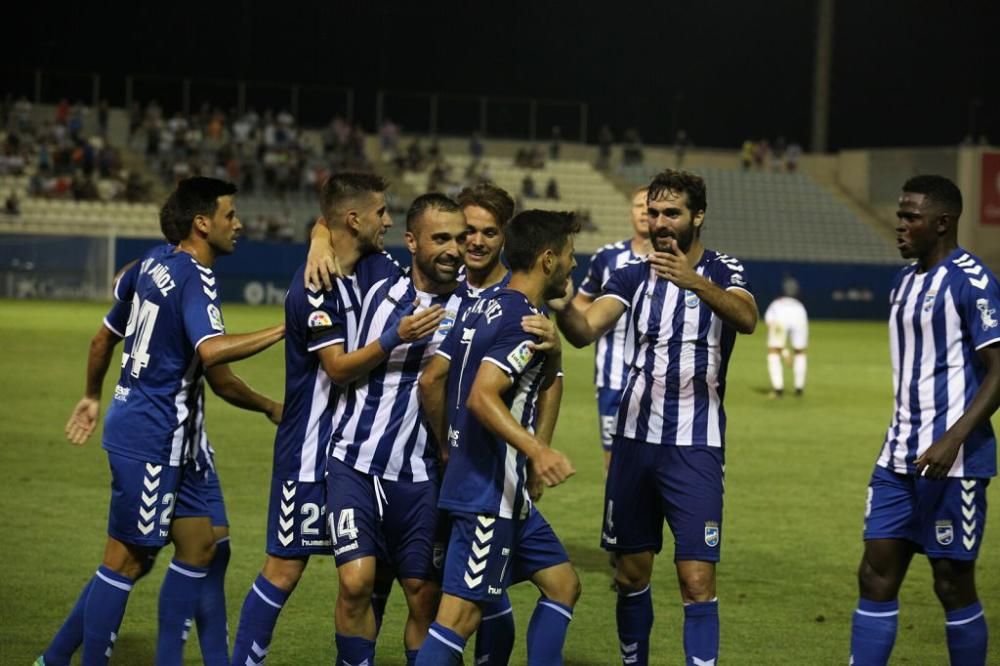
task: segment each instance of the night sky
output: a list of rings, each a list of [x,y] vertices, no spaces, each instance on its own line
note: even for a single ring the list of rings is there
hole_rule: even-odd
[[[237,79],[347,87],[355,91],[355,116],[372,130],[377,89],[577,100],[589,103],[588,134],[592,141],[605,121],[617,133],[635,125],[646,142],[669,142],[677,128],[684,128],[698,146],[735,147],[745,138],[783,136],[809,147],[816,6],[811,0],[728,0],[578,3],[513,0],[506,2],[225,3],[219,7],[185,1],[162,3],[154,16],[150,2],[112,12],[110,3],[84,3],[71,14],[53,16],[54,4],[18,5],[30,12],[0,40],[5,92],[31,92],[28,70],[36,66],[54,72],[102,72],[111,102],[121,103],[124,74],[188,77],[197,81]],[[1000,1],[950,2],[915,0],[838,0],[836,8],[829,141],[831,149],[870,146],[954,145],[972,130],[1000,144]],[[439,126],[459,131],[476,127],[479,112],[473,99],[442,103]],[[491,107],[491,133],[526,131],[526,106],[512,102]],[[578,136],[578,114],[572,107],[540,106],[538,136],[545,137],[551,124],[562,124],[564,136]],[[387,99],[386,111],[412,130],[426,122],[426,103],[397,96]],[[322,117],[343,102],[339,95],[305,87],[300,97],[302,117]],[[169,109],[179,103],[176,83],[145,77],[136,86],[137,97],[157,97]],[[234,90],[218,83],[195,83],[191,101],[234,104]],[[286,99],[279,86],[251,86],[250,102],[262,108]],[[59,74],[47,80],[47,93],[64,86],[70,96],[87,94],[88,84]]]

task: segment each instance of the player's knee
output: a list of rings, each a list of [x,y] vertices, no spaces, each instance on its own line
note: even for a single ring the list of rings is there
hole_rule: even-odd
[[[948,610],[953,610],[965,607],[975,602],[977,598],[973,577],[970,572],[946,565],[942,566],[940,562],[934,562],[934,590],[936,595],[944,608]]]
[[[366,606],[370,603],[370,599],[374,586],[374,579],[360,568],[351,567],[349,564],[338,569],[339,586],[337,602],[359,607]]]
[[[200,540],[195,543],[187,543],[183,549],[178,548],[176,556],[180,561],[190,565],[202,568],[209,567],[215,555],[216,549],[216,544],[214,540]]]
[[[407,600],[411,616],[432,619],[439,603],[441,590],[439,585],[430,581],[410,578],[401,580],[401,585]]]
[[[896,598],[899,585],[890,571],[881,571],[871,564],[867,558],[862,558],[858,573],[859,591],[861,597],[874,601],[890,601]]]
[[[619,593],[628,593],[640,591],[649,585],[651,577],[649,573],[644,572],[634,569],[624,569],[620,567],[616,571],[614,578]]]
[[[716,588],[714,571],[710,569],[700,569],[683,573],[679,578],[682,598],[685,603],[694,603],[711,601],[716,595]]]
[[[540,581],[538,586],[542,594],[549,599],[570,607],[574,607],[582,592],[582,586],[578,575],[572,565],[565,563],[554,568],[544,579]]]
[[[265,563],[262,573],[269,582],[285,592],[291,592],[296,586],[305,568],[305,560],[287,559],[269,556]]]

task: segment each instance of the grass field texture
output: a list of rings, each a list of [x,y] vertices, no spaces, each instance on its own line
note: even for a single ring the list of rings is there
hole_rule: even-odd
[[[847,664],[866,485],[890,415],[892,393],[884,323],[814,322],[809,349],[809,381],[805,397],[768,401],[762,325],[753,337],[739,339],[730,366],[726,405],[729,418],[723,556],[718,572],[723,664]],[[0,664],[29,664],[44,648],[100,561],[105,535],[110,476],[98,433],[84,448],[74,448],[62,437],[65,420],[82,391],[87,345],[105,310],[98,304],[0,301],[0,347],[2,354],[0,453],[0,528],[4,563],[0,583]],[[603,481],[592,381],[592,350],[565,350],[567,385],[554,445],[571,456],[578,473],[563,486],[548,490],[539,506],[565,544],[581,577],[584,590],[564,648],[567,664],[605,665],[618,663],[611,571],[598,543],[602,511]],[[274,429],[262,415],[239,411],[210,396],[207,419],[231,522],[233,555],[227,578],[229,621],[234,634],[242,601],[264,558],[264,535]],[[314,559],[279,620],[268,664],[311,664],[333,662],[332,610],[337,576],[330,559]],[[901,595],[900,627],[892,664],[947,664],[943,612],[933,594],[927,560],[916,557]],[[134,589],[112,662],[123,664],[152,664],[156,629],[156,600],[170,548],[150,575]],[[658,560],[653,582],[655,617],[651,650],[653,664],[682,664],[682,613],[672,567],[669,533],[664,557]],[[995,509],[989,520],[978,566],[978,583],[993,638],[989,663],[1000,663],[1000,549],[995,544],[1000,519]],[[276,397],[283,391],[283,353],[280,345],[233,368],[256,388]],[[400,589],[393,591],[379,644],[379,664],[403,664],[402,633],[405,605]],[[232,333],[280,322],[279,308],[226,306],[226,323]],[[512,589],[518,632],[514,663],[524,663],[524,637],[537,592],[528,584]],[[194,632],[186,650],[187,663],[201,663]],[[105,386],[104,408],[117,375],[114,362]]]

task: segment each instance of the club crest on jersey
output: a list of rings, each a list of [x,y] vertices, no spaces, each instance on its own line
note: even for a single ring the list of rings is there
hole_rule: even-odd
[[[953,526],[951,521],[937,521],[935,524],[935,534],[937,542],[941,545],[946,546],[950,545],[953,542],[954,536]]]
[[[456,321],[457,313],[448,309],[437,330],[442,333],[446,333],[452,329]]]
[[[922,308],[924,312],[929,312],[933,307],[934,302],[938,291],[932,289],[925,295]]]
[[[311,313],[308,318],[308,328],[323,328],[332,326],[332,321],[328,314],[325,312],[317,310]]]
[[[213,329],[222,332],[225,330],[221,312],[217,306],[210,303],[207,307],[207,312],[210,324]]]
[[[983,330],[988,330],[997,327],[998,321],[994,316],[996,312],[996,308],[989,308],[989,302],[984,297],[976,300],[976,308],[980,311]]]
[[[530,346],[530,341],[523,341],[507,356],[507,360],[515,371],[519,373],[524,371],[530,362],[534,353]]]
[[[705,522],[705,542],[707,546],[715,548],[719,544],[720,538],[720,529],[718,523],[711,521]]]
[[[684,298],[686,307],[691,308],[695,308],[699,306],[700,300],[694,292],[689,290],[685,290],[685,294]]]

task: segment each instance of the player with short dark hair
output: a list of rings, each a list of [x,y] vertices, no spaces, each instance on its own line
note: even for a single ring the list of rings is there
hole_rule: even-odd
[[[664,517],[675,538],[674,558],[685,613],[684,646],[689,663],[713,664],[718,655],[719,627],[715,572],[721,549],[724,459],[726,421],[723,405],[727,367],[737,333],[751,334],[757,323],[757,309],[743,266],[733,257],[705,248],[700,239],[706,211],[706,187],[700,176],[668,169],[655,177],[648,189],[647,211],[652,253],[614,271],[603,286],[603,294],[583,313],[573,303],[556,312],[558,324],[572,345],[583,346],[605,334],[626,311],[638,345],[618,414],[607,482],[602,546],[615,554],[618,632],[624,664],[646,664],[653,617],[650,586],[654,557],[661,549]]]
[[[218,295],[218,287],[212,268],[216,259],[234,250],[241,227],[233,202],[233,185],[213,179],[196,178],[181,181],[166,202],[160,217],[175,230],[188,230],[175,251],[161,256],[156,248],[138,264],[129,326],[126,332],[121,376],[105,420],[103,446],[107,450],[112,473],[112,492],[107,543],[102,564],[91,581],[84,606],[83,663],[105,663],[109,658],[133,583],[141,576],[156,551],[172,539],[176,549],[160,595],[157,661],[165,664],[180,663],[183,647],[215,549],[209,508],[198,487],[192,456],[200,441],[204,369],[238,360],[260,352],[284,337],[283,325],[241,335],[226,335]]]
[[[975,585],[975,566],[986,522],[986,487],[996,472],[996,439],[990,420],[1000,404],[1000,285],[983,262],[957,245],[957,227],[962,208],[961,192],[950,180],[934,174],[911,177],[903,186],[897,213],[897,244],[903,258],[915,260],[898,274],[890,295],[889,333],[896,406],[868,488],[864,532],[865,548],[858,574],[860,599],[852,621],[851,662],[857,666],[887,663],[895,640],[898,618],[898,592],[914,553],[925,553],[930,561],[936,594],[945,611],[945,627],[951,664],[974,666],[987,663],[987,625]]]
[[[419,416],[416,385],[419,374],[453,324],[462,299],[457,290],[466,223],[458,204],[440,193],[418,196],[407,213],[406,245],[412,256],[411,272],[379,280],[364,291],[356,337],[330,348],[343,355],[346,371],[335,380],[347,387],[334,413],[334,426],[327,466],[327,495],[328,517],[339,581],[335,618],[338,659],[352,664],[374,659],[376,624],[371,602],[378,564],[391,566],[407,598],[409,614],[403,639],[410,660],[425,638],[439,595],[440,544],[436,544],[438,453]]]
[[[228,636],[224,584],[226,571],[231,555],[228,517],[215,465],[215,453],[209,442],[202,422],[194,463],[199,482],[195,485],[203,492],[209,511],[217,547],[204,583],[194,619],[198,632],[203,661],[211,665],[228,664]],[[128,327],[136,271],[131,269],[139,262],[133,261],[123,267],[115,277],[114,286],[115,301],[91,341],[88,356],[84,396],[78,401],[66,425],[67,440],[76,445],[83,445],[93,432],[100,414],[100,401],[103,381],[115,348],[124,337]],[[282,405],[256,392],[225,364],[206,369],[205,377],[215,393],[234,406],[263,413],[276,425],[281,419]],[[50,666],[68,663],[83,641],[83,612],[89,583],[76,606],[42,656],[42,663]],[[168,254],[174,250],[174,244],[160,246],[161,254]]]
[[[538,314],[545,299],[562,296],[574,264],[572,237],[580,227],[570,214],[528,210],[514,218],[505,230],[504,251],[511,269],[510,285],[491,298],[476,300],[445,340],[420,383],[421,402],[430,428],[448,454],[448,465],[442,486],[439,506],[449,512],[452,526],[444,572],[443,599],[416,662],[420,664],[461,664],[465,641],[478,627],[485,607],[498,601],[512,582],[530,579],[543,591],[528,630],[528,658],[530,664],[560,664],[563,641],[580,590],[579,581],[561,544],[539,513],[533,510],[526,486],[528,460],[547,485],[557,485],[574,473],[568,460],[533,432],[536,418],[538,391],[554,381],[562,363],[558,346],[546,354],[537,353],[538,338],[524,330],[522,320]]]
[[[612,329],[600,338],[595,345],[595,365],[594,382],[596,387],[601,443],[604,455],[604,470],[606,476],[611,457],[613,434],[617,412],[627,380],[635,343],[634,337],[630,336],[626,318],[620,318]],[[586,276],[574,297],[574,305],[582,312],[603,293],[603,286],[613,271],[636,259],[646,256],[651,250],[647,212],[647,187],[643,186],[633,191],[630,218],[634,233],[631,238],[603,246],[591,258]]]
[[[383,253],[383,235],[392,222],[385,201],[386,182],[376,176],[346,172],[333,175],[324,182],[320,193],[321,225],[330,235],[322,241],[333,249],[335,262],[318,261],[321,266],[336,267],[344,276],[333,280],[329,290],[316,285],[304,286],[308,268],[303,264],[293,276],[285,301],[285,414],[275,438],[265,564],[244,600],[234,646],[232,664],[261,663],[271,647],[273,631],[282,608],[297,585],[312,555],[330,555],[332,548],[326,517],[326,465],[333,424],[333,412],[339,392],[337,382],[343,383],[342,359],[335,349],[356,337],[361,303],[361,286],[397,274],[400,268]]]

